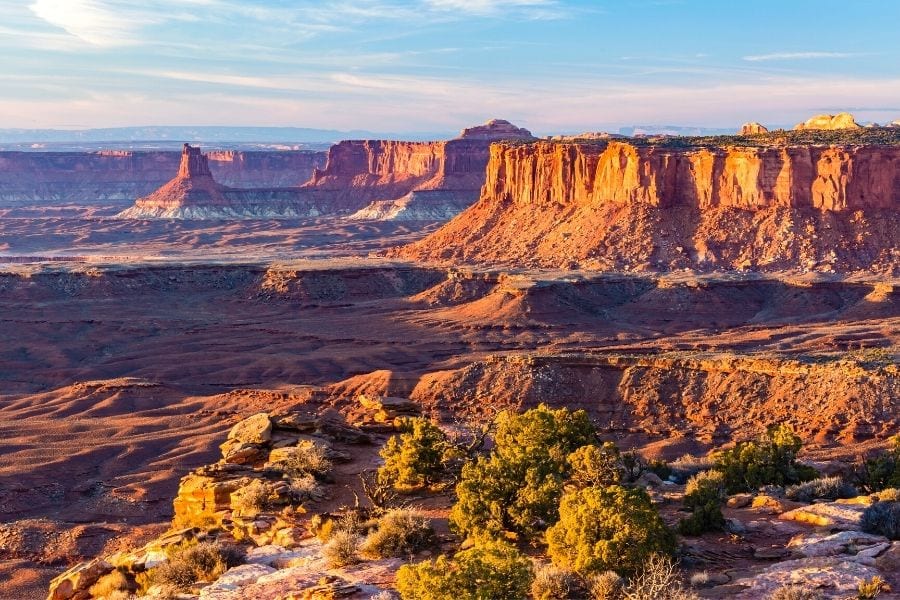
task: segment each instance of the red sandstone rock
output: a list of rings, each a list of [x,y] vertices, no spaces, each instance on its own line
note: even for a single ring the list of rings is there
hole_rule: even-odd
[[[754,135],[768,133],[769,131],[766,127],[761,124],[757,122],[749,122],[743,124],[739,133],[741,135]]]
[[[844,112],[835,115],[823,114],[814,116],[806,121],[795,126],[794,130],[826,130],[849,129],[857,129],[860,127],[856,122],[852,114]]]
[[[523,145],[494,144],[481,199],[434,234],[393,254],[413,259],[524,263],[545,266],[566,266],[571,261],[587,261],[598,268],[663,269],[685,267],[852,270],[876,267],[889,270],[900,268],[896,239],[900,239],[900,224],[895,216],[900,196],[900,147],[864,146],[672,149],[614,141],[603,143],[538,143]]]

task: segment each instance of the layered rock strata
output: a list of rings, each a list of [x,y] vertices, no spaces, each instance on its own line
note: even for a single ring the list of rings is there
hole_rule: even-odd
[[[328,197],[333,205],[345,208],[354,207],[356,219],[441,220],[450,218],[476,201],[485,178],[485,169],[489,161],[491,144],[499,140],[534,140],[527,130],[518,128],[503,120],[493,120],[483,125],[466,129],[454,140],[435,142],[409,142],[374,140],[344,141],[329,149],[327,167],[316,171],[304,188]]]
[[[519,263],[537,266],[585,266],[610,269],[669,270],[674,268],[850,271],[860,269],[896,271],[900,265],[898,205],[900,201],[900,146],[793,146],[681,148],[613,141],[606,143],[569,143],[497,144],[492,147],[481,200],[432,235],[393,254],[413,259]]]
[[[166,183],[179,168],[181,157],[179,153],[166,151],[103,151],[99,152],[0,152],[0,206],[19,206],[32,204],[47,205],[66,203],[103,204],[130,201],[149,194]],[[223,185],[244,188],[266,188],[296,186],[307,180],[315,168],[325,165],[325,153],[309,151],[215,151],[208,153],[209,169],[216,181]]]

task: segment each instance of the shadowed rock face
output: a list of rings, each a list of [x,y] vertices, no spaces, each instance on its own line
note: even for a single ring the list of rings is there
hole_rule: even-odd
[[[152,193],[170,180],[178,170],[181,159],[180,153],[169,151],[136,151],[111,150],[96,152],[0,152],[0,207],[41,206],[75,203],[93,206],[129,202]],[[209,168],[216,181],[225,186],[245,188],[264,188],[297,186],[309,178],[314,168],[324,165],[325,152],[304,151],[215,151],[207,153]]]
[[[651,269],[689,268],[814,269],[839,271],[876,268],[891,271],[900,268],[897,245],[900,229],[896,213],[900,196],[900,148],[885,146],[804,146],[680,149],[613,141],[606,143],[572,143],[496,144],[492,146],[486,181],[480,200],[433,235],[396,253],[407,258],[434,260],[470,260],[478,262],[516,262],[544,266],[566,266],[572,260],[600,268]]]

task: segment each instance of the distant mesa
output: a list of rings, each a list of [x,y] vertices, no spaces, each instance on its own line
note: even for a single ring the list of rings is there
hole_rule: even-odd
[[[769,133],[769,130],[763,125],[757,122],[748,122],[743,124],[740,131],[740,135],[744,136],[749,135],[753,135],[764,134]]]
[[[845,112],[834,115],[824,114],[814,116],[806,121],[795,126],[793,130],[831,130],[854,129],[859,129],[860,125],[855,120],[852,114]]]
[[[524,128],[518,128],[507,120],[499,119],[492,119],[484,124],[469,128],[463,129],[460,135],[457,139],[478,140],[510,140],[535,139],[530,131]]]
[[[240,189],[221,186],[211,176],[207,157],[197,148],[185,144],[177,176],[152,194],[138,199],[133,206],[117,215],[124,218],[214,219],[316,217],[324,215],[347,216],[352,219],[375,220],[442,221],[453,217],[476,201],[483,185],[492,142],[535,141],[531,132],[502,119],[494,119],[484,124],[464,129],[458,137],[449,141],[415,142],[384,140],[347,140],[334,145],[329,149],[324,169],[316,168],[307,182],[300,186],[272,189]]]

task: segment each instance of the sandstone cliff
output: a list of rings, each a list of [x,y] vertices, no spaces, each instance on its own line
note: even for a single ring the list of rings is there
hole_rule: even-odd
[[[327,198],[329,203],[344,209],[357,211],[355,218],[397,219],[414,220],[419,217],[447,219],[477,200],[484,178],[491,143],[498,140],[534,140],[527,130],[518,128],[503,120],[493,120],[483,125],[466,129],[454,140],[434,142],[409,142],[374,140],[344,141],[330,148],[326,168],[316,171],[304,188]]]
[[[766,127],[761,124],[757,122],[749,122],[743,124],[739,133],[741,135],[754,135],[768,133],[769,131]]]
[[[150,194],[171,179],[179,167],[181,153],[166,151],[103,151],[99,152],[0,152],[0,206],[43,205],[65,203],[107,204],[128,201]],[[326,153],[309,151],[221,151],[208,153],[210,171],[217,182],[225,186],[248,188],[266,188],[296,186],[310,178],[314,168],[324,165]]]
[[[830,271],[869,269],[896,271],[900,266],[900,222],[896,213],[900,197],[900,146],[853,146],[682,147],[614,141],[607,143],[568,143],[498,144],[492,147],[486,182],[478,202],[432,235],[393,254],[414,259],[513,263],[540,266],[585,266],[594,268],[660,270],[682,268],[812,269]]]

